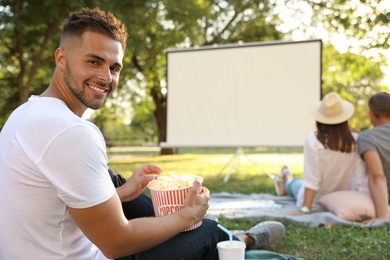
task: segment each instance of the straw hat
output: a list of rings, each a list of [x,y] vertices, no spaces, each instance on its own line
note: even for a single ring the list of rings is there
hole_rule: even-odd
[[[351,118],[354,113],[354,108],[353,104],[349,102],[344,100],[336,93],[332,92],[324,96],[322,100],[312,109],[312,115],[316,121],[325,124],[331,124],[329,125],[338,124],[344,122]]]

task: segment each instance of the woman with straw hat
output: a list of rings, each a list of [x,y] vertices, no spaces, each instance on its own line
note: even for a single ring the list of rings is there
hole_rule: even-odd
[[[312,115],[316,122],[317,131],[311,133],[307,136],[304,147],[304,179],[293,178],[291,173],[285,165],[282,169],[282,173],[278,176],[276,186],[278,195],[288,195],[295,198],[300,211],[293,213],[293,215],[308,214],[318,205],[317,202],[320,197],[331,192],[343,190],[350,190],[354,185],[360,190],[367,192],[367,180],[364,163],[359,156],[357,150],[357,133],[350,131],[348,120],[354,115],[354,107],[352,103],[344,100],[337,94],[332,92],[326,95],[312,110]]]

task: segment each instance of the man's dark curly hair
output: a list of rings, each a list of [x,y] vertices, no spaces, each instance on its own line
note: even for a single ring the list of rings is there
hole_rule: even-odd
[[[63,27],[61,36],[60,43],[61,44],[65,38],[72,37],[81,37],[83,33],[87,31],[99,33],[111,38],[121,43],[123,50],[125,50],[128,35],[126,27],[123,23],[119,20],[110,12],[105,12],[97,7],[93,9],[87,8],[83,8],[78,11],[70,13],[69,17],[65,22]]]
[[[377,118],[384,118],[382,117],[389,118],[390,116],[390,93],[386,92],[378,92],[371,97],[368,104],[370,109],[374,114]]]

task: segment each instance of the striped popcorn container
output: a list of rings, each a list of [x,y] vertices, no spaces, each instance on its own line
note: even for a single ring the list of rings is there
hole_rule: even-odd
[[[186,187],[182,188],[178,188],[156,187],[151,182],[148,186],[150,193],[156,217],[166,216],[167,215],[175,212],[180,210],[184,208],[184,201],[192,185],[193,180],[190,185]],[[200,226],[203,222],[201,221],[196,223],[190,227],[183,230],[183,232],[193,230]],[[198,176],[192,176],[195,178],[196,177],[202,184],[203,178]]]

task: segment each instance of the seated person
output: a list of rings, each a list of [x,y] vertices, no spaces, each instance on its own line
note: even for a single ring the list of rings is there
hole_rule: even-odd
[[[354,112],[354,107],[351,103],[344,100],[335,93],[329,93],[312,109],[312,116],[316,121],[317,131],[309,134],[306,139],[304,147],[304,175],[303,179],[293,177],[288,167],[284,166],[280,175],[275,175],[275,184],[278,195],[287,195],[291,196],[296,200],[296,204],[300,211],[292,213],[294,215],[309,214],[313,206],[316,206],[319,198],[324,195],[336,191],[353,189],[355,187],[359,190],[368,193],[367,178],[364,164],[357,152],[357,133],[351,132],[349,128],[348,121],[352,116]]]
[[[247,231],[239,231],[234,233],[233,238],[235,240],[245,241],[247,249],[258,249],[277,244],[281,240],[285,233],[285,229],[282,223],[274,221],[265,221],[259,223]],[[150,198],[143,193],[141,193],[138,197],[130,201],[122,201],[122,208],[127,219],[131,219],[145,217],[150,217],[155,216],[152,201]],[[109,168],[108,171],[112,181],[117,189],[124,186],[127,182],[125,178],[112,168]],[[211,225],[215,226],[215,220],[206,219],[204,219],[201,227],[204,225]],[[186,237],[185,233],[182,233],[177,236],[176,240],[183,239],[182,236]],[[124,260],[129,258],[123,257],[116,260]],[[137,171],[132,176],[138,175]]]
[[[390,210],[388,210],[390,203],[390,127],[390,94],[387,92],[378,92],[371,97],[368,103],[370,120],[374,128],[362,132],[359,136],[358,141],[359,153],[366,163],[368,172],[370,192],[373,202],[375,210],[375,218],[366,221],[365,223],[371,225],[381,221],[390,221]]]
[[[98,9],[83,8],[71,13],[63,25],[59,45],[54,54],[55,68],[49,85],[43,93],[31,96],[28,100],[13,111],[0,133],[0,259],[92,259],[96,260],[119,259],[218,259],[216,243],[229,239],[228,235],[218,228],[215,221],[205,219],[200,227],[187,233],[181,231],[204,219],[209,206],[210,191],[198,182],[194,182],[185,200],[183,209],[163,217],[137,217],[151,215],[147,205],[127,219],[123,212],[121,202],[129,202],[139,197],[150,180],[163,171],[160,167],[148,164],[136,170],[128,182],[115,189],[108,173],[106,143],[99,127],[81,117],[88,108],[99,109],[118,86],[120,72],[123,66],[127,36],[126,26],[112,14]],[[258,248],[278,242],[286,233],[282,223],[270,221],[261,223],[233,239],[245,241],[248,249]]]

